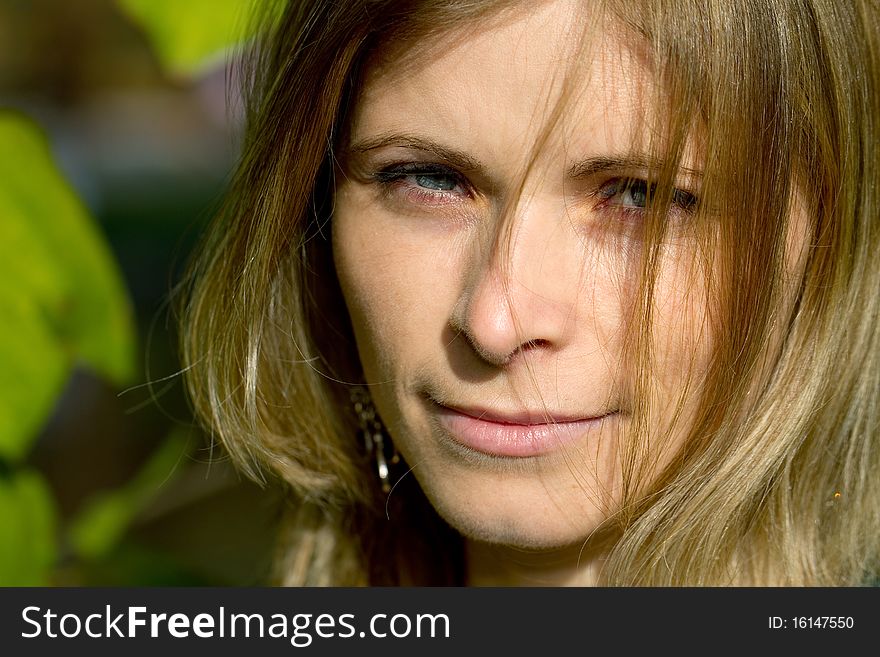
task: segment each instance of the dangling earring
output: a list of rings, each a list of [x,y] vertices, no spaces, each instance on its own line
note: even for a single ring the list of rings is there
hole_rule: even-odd
[[[390,492],[391,488],[389,466],[386,451],[390,445],[393,451],[390,461],[395,465],[399,460],[399,456],[391,444],[390,437],[386,436],[384,428],[374,406],[369,392],[366,387],[358,386],[351,389],[351,397],[354,409],[358,417],[366,451],[370,455],[375,458],[376,467],[381,487],[384,494]]]

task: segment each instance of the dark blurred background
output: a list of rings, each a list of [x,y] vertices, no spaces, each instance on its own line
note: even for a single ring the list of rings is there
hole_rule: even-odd
[[[272,549],[272,528],[279,504],[278,492],[243,481],[194,423],[186,401],[177,361],[174,294],[191,252],[222,195],[236,157],[240,126],[236,118],[236,94],[225,89],[230,56],[217,58],[193,74],[180,76],[161,64],[147,33],[111,0],[0,0],[0,107],[17,109],[37,122],[47,134],[57,164],[84,203],[112,249],[133,306],[139,371],[131,386],[118,388],[86,369],[77,366],[27,458],[27,466],[43,474],[58,505],[58,551],[48,585],[246,585],[264,582]],[[84,514],[96,515],[86,525],[108,527],[86,550],[71,549],[69,531],[78,531]]]

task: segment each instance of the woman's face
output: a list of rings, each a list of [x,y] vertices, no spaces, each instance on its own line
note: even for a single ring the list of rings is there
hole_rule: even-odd
[[[424,56],[399,68],[387,61],[369,71],[350,126],[349,148],[342,154],[333,221],[334,259],[371,393],[396,445],[441,516],[467,536],[494,543],[537,548],[582,542],[618,505],[621,471],[618,446],[630,434],[634,401],[624,342],[638,289],[648,161],[645,149],[652,81],[646,55],[620,39],[621,30],[599,28],[587,48],[576,56],[581,29],[573,20],[574,3],[561,1],[542,5],[425,49]],[[696,200],[698,176],[691,161],[676,181],[669,232],[661,244],[651,340],[656,365],[649,430],[660,436],[678,402],[684,419],[692,408],[681,392],[705,370],[708,350],[705,279],[688,222]],[[655,461],[658,469],[672,456],[669,448]],[[555,108],[565,108],[551,125]],[[582,67],[568,70],[574,58]]]

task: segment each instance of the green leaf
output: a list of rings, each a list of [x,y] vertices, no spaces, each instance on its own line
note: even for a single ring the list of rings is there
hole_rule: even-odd
[[[11,479],[0,478],[0,556],[0,586],[38,586],[47,584],[56,557],[55,544],[56,513],[50,492],[44,481],[38,474],[30,472],[20,472]]]
[[[158,55],[164,66],[173,73],[180,75],[192,74],[211,62],[228,48],[240,44],[248,37],[247,29],[250,15],[257,5],[267,5],[266,0],[188,0],[117,0],[120,6],[149,36]],[[280,5],[279,1],[272,4]]]
[[[71,545],[77,554],[88,559],[102,558],[115,548],[137,514],[143,510],[170,477],[180,461],[185,455],[186,445],[181,433],[173,432],[153,454],[137,475],[122,488],[100,494],[90,500],[70,524],[69,533]]]
[[[120,385],[132,378],[134,367],[134,336],[131,311],[118,269],[104,241],[87,212],[55,166],[45,139],[32,123],[13,112],[0,112],[0,318],[0,458],[17,461],[23,458],[49,413],[74,364],[79,362]]]
[[[0,379],[0,456],[12,460],[22,459],[46,417],[51,411],[67,377],[69,369],[69,358],[62,345],[57,339],[38,305],[31,299],[11,292],[5,278],[0,283],[0,315],[3,319],[0,325]],[[6,250],[0,244],[0,252]]]

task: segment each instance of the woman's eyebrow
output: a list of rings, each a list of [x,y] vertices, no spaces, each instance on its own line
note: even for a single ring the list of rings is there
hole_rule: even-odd
[[[351,143],[346,150],[346,154],[360,154],[386,147],[408,148],[434,154],[448,164],[464,172],[485,170],[481,162],[465,152],[451,148],[428,138],[406,133],[388,132]],[[616,156],[597,156],[584,159],[572,165],[567,171],[567,176],[571,179],[583,179],[599,173],[609,172],[660,171],[665,166],[663,161],[644,154],[633,153]],[[678,167],[678,174],[698,179],[702,177],[702,171],[686,167]]]
[[[346,150],[351,154],[359,154],[385,147],[397,147],[415,149],[434,154],[449,164],[464,172],[479,170],[483,168],[481,163],[470,155],[458,150],[449,148],[435,141],[414,135],[399,133],[386,133],[352,143]]]
[[[587,178],[598,173],[613,172],[654,171],[661,171],[666,165],[662,160],[641,154],[627,154],[619,156],[603,156],[591,157],[580,161],[569,167],[567,174],[569,178],[576,179]],[[679,174],[698,179],[702,177],[702,171],[681,166],[677,168]]]

